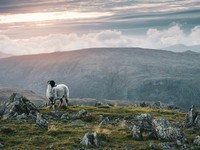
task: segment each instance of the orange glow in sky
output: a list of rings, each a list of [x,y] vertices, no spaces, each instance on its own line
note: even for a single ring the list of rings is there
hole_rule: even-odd
[[[107,12],[100,12],[102,13],[96,12],[87,12],[83,13],[79,12],[70,12],[64,11],[62,12],[53,12],[35,13],[18,14],[6,15],[0,15],[0,23],[11,23],[28,22],[36,22],[45,21],[62,20],[66,20],[81,19],[85,19],[96,18],[108,16],[112,15],[111,13]]]

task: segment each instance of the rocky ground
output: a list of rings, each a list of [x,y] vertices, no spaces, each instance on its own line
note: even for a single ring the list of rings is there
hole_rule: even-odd
[[[179,149],[183,150],[200,149],[200,114],[194,105],[188,112],[182,112],[178,107],[166,105],[159,102],[153,103],[152,104],[142,103],[132,106],[115,106],[110,104],[106,104],[99,101],[93,106],[82,106],[78,105],[68,106],[68,108],[57,108],[54,110],[49,106],[37,107],[25,97],[17,93],[13,93],[10,98],[10,101],[0,109],[0,149],[71,149],[76,150],[109,149],[129,150],[136,149],[151,149],[155,150],[164,149]]]

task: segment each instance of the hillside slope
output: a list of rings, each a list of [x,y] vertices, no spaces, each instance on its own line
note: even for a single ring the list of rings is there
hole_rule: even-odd
[[[0,58],[4,58],[12,56],[13,55],[7,54],[0,52]]]
[[[122,100],[131,100],[162,101],[166,103],[174,103],[183,106],[190,106],[190,104],[200,104],[199,100],[200,94],[200,54],[191,52],[176,53],[167,51],[133,48],[97,48],[95,49],[88,49],[76,51],[64,52],[59,52],[48,54],[29,55],[25,56],[19,56],[2,59],[0,61],[0,73],[0,86],[10,87],[14,87],[33,90],[37,93],[44,95],[46,88],[46,82],[51,79],[53,79],[58,83],[64,83],[68,85],[70,89],[70,97],[83,98],[115,99]]]
[[[34,91],[27,90],[23,90],[15,88],[1,88],[0,86],[0,105],[5,103],[9,101],[10,97],[13,93],[20,93],[24,95],[26,97],[33,103],[37,106],[40,106],[46,104],[48,102],[44,96],[40,96],[33,92]]]

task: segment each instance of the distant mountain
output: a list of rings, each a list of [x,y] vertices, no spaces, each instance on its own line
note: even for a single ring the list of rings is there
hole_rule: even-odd
[[[66,52],[60,52],[45,54],[18,56],[2,59],[0,59],[0,86],[4,87],[21,88],[34,91],[38,94],[45,95],[47,81],[53,79],[58,83],[63,83],[68,85],[70,90],[70,97],[77,98],[89,98],[104,99],[127,100],[156,101],[161,101],[167,103],[173,103],[177,105],[188,107],[192,104],[200,104],[199,98],[200,96],[200,53],[187,52],[177,53],[168,51],[134,48],[97,48],[93,49],[89,49]]]
[[[191,51],[195,52],[199,52],[200,54],[200,45],[187,46],[182,44],[178,44],[176,45],[175,45],[164,48],[162,49],[176,52],[178,52]]]
[[[0,104],[7,103],[5,102],[9,101],[10,96],[14,93],[20,93],[27,98],[33,103],[37,106],[43,105],[47,103],[47,101],[45,97],[44,96],[40,96],[33,92],[34,91],[27,90],[23,90],[15,88],[0,88]]]
[[[0,58],[4,58],[12,56],[11,54],[7,54],[0,52]]]

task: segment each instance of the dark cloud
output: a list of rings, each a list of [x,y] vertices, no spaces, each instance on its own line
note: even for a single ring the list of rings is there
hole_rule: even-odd
[[[167,28],[173,23],[180,24],[184,30],[189,30],[194,27],[200,25],[200,2],[197,0],[189,0],[191,1],[184,0],[180,1],[176,0],[164,0],[166,1],[154,0],[151,1],[147,0],[80,0],[47,0],[49,1],[41,0],[0,0],[0,14],[9,13],[9,14],[26,13],[44,12],[65,11],[97,12],[111,12],[112,15],[96,19],[72,20],[57,20],[49,21],[49,26],[38,26],[34,24],[29,23],[25,23],[5,24],[0,24],[0,30],[4,31],[4,33],[12,37],[22,37],[31,36],[44,35],[48,33],[63,33],[76,32],[80,34],[83,34],[88,32],[106,30],[110,30],[114,29],[119,30],[126,34],[143,34],[150,28],[155,28],[162,29]]]

